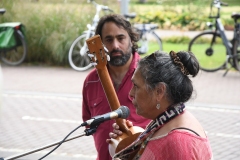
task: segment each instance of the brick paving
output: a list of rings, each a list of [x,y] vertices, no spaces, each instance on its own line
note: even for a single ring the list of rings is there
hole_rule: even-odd
[[[83,72],[77,72],[70,68],[38,66],[25,66],[11,67],[2,65],[2,90],[0,114],[0,157],[7,157],[24,153],[30,150],[48,145],[61,140],[71,131],[81,124],[81,93],[83,81],[89,71]],[[214,159],[219,160],[237,160],[240,156],[240,72],[231,71],[223,78],[224,70],[212,73],[200,72],[197,77],[192,79],[193,84],[195,88],[195,98],[191,100],[187,103],[187,107],[199,120],[207,132],[213,151]],[[96,153],[93,140],[91,136],[82,136],[82,137],[63,144],[45,159],[52,160],[80,160],[92,160],[96,158]],[[48,152],[50,148],[19,158],[25,160],[33,160],[38,159]],[[75,134],[83,134],[84,128],[78,130]]]

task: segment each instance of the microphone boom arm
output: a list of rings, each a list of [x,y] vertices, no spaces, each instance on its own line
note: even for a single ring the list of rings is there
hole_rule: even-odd
[[[92,127],[87,129],[85,129],[85,131],[79,135],[73,136],[67,139],[62,142],[62,140],[60,141],[55,142],[41,147],[34,149],[30,151],[27,151],[27,152],[16,155],[15,155],[8,157],[4,158],[0,158],[0,160],[14,160],[21,157],[37,152],[43,150],[57,145],[61,143],[67,142],[71,140],[73,140],[79,138],[83,136],[87,136],[91,135],[96,132],[96,130],[98,126],[94,126],[92,129]]]

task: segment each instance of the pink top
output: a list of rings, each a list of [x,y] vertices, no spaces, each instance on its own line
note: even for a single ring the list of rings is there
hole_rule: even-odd
[[[209,142],[207,138],[203,138],[191,133],[181,130],[173,130],[165,136],[157,137],[152,138],[148,143],[145,150],[144,151],[140,158],[140,160],[144,160],[148,159],[155,160],[210,160],[212,157],[212,153],[211,148]]]
[[[106,97],[99,78],[96,70],[95,69],[86,77],[83,88],[82,114],[83,122],[95,116],[100,115],[111,112],[111,110]],[[130,114],[128,119],[133,122],[134,126],[141,126],[144,130],[146,126],[150,121],[136,114],[136,110],[133,105],[130,97],[129,92],[132,87],[131,77],[136,68],[137,63],[140,57],[137,53],[135,53],[129,69],[121,83],[120,87],[116,93],[118,97],[120,104],[126,106],[130,109]],[[97,159],[104,160],[112,160],[112,159],[108,151],[108,144],[106,143],[106,139],[109,139],[109,132],[113,131],[112,124],[116,121],[112,120],[108,120],[101,124],[97,129],[96,133],[93,135],[95,144],[98,154]]]

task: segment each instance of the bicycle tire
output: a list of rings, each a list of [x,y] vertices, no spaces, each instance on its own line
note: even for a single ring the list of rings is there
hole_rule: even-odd
[[[20,30],[17,30],[15,31],[16,41],[20,42],[19,43],[19,45],[17,45],[9,49],[7,49],[1,50],[1,59],[4,63],[8,65],[15,66],[19,65],[25,60],[27,53],[27,44],[25,40],[24,36]]]
[[[189,51],[193,52],[199,62],[201,70],[208,72],[213,72],[224,68],[226,63],[227,55],[227,50],[224,44],[223,43],[222,39],[219,34],[214,32],[215,31],[205,31],[195,36],[190,42],[188,48]],[[214,36],[216,37],[215,41],[213,43],[211,47],[211,42]]]
[[[138,53],[141,55],[148,55],[158,50],[162,51],[163,50],[162,41],[160,37],[153,31],[149,32],[144,32],[146,33],[143,33],[147,35],[143,35],[140,33],[140,35],[142,35],[140,39],[138,42]],[[143,49],[144,48],[140,48],[142,47],[144,43],[147,43],[147,48]],[[148,39],[143,39],[144,36],[148,37],[146,38]],[[141,32],[141,30],[139,31]]]
[[[90,59],[87,54],[87,50],[86,50],[84,55],[81,55],[80,51],[84,44],[87,38],[87,34],[82,34],[74,40],[70,48],[68,56],[69,63],[72,68],[77,71],[85,71],[91,68],[92,66],[91,62],[90,64]]]
[[[240,71],[240,41],[237,39],[236,38],[233,42],[233,56],[234,68],[239,71]]]

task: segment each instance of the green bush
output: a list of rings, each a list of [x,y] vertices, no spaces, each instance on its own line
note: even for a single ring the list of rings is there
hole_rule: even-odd
[[[188,44],[189,43],[191,39],[187,36],[171,36],[173,37],[165,38],[164,37],[163,42],[165,43],[169,43],[184,44]]]
[[[92,18],[95,13],[95,7],[87,2],[86,0],[40,0],[36,2],[33,0],[4,0],[0,5],[0,7],[6,8],[7,12],[3,15],[0,16],[0,22],[12,22],[17,21],[21,22],[25,25],[28,44],[28,54],[25,62],[30,63],[68,66],[68,51],[72,42],[86,29],[86,25],[91,22]],[[177,1],[182,5],[164,4],[168,1],[161,1],[165,3],[155,3],[158,1],[149,0],[144,4],[139,4],[135,0],[131,0],[129,7],[129,11],[135,11],[138,15],[134,21],[139,23],[158,23],[161,29],[202,30],[206,28],[205,23],[210,20],[207,18],[209,5],[201,6],[203,2],[208,4],[210,1],[202,0],[198,0],[190,1],[192,0]],[[119,13],[119,4],[112,3],[113,0],[106,1],[96,0],[99,3],[110,6],[116,13]],[[171,43],[187,43],[187,37],[174,37],[163,41],[168,41]],[[229,13],[223,13],[223,23],[231,25],[232,21],[230,18]],[[191,3],[195,1],[195,5]],[[184,3],[189,5],[183,5]]]
[[[202,10],[195,6],[193,6],[188,8],[183,8],[179,10],[175,8],[171,8],[167,7],[160,10],[153,10],[141,13],[140,12],[134,20],[134,23],[157,23],[161,29],[176,30],[187,30],[191,31],[198,30],[204,30],[208,28],[208,27],[205,22],[213,21],[215,19],[210,19],[208,18],[209,14],[210,13],[205,11],[207,10]],[[226,16],[222,17],[221,16],[223,25],[233,26],[234,25],[234,21],[230,18],[230,15]]]
[[[8,0],[2,7],[6,8],[6,13],[2,17],[1,22],[14,21],[19,21],[25,25],[26,29],[26,33],[28,44],[28,54],[25,62],[30,63],[38,64],[59,65],[68,65],[68,51],[72,42],[86,29],[86,24],[90,22],[95,10],[91,4],[83,3],[85,4],[71,3],[65,3],[59,1],[55,3],[45,2],[36,2],[20,0],[12,0]]]

